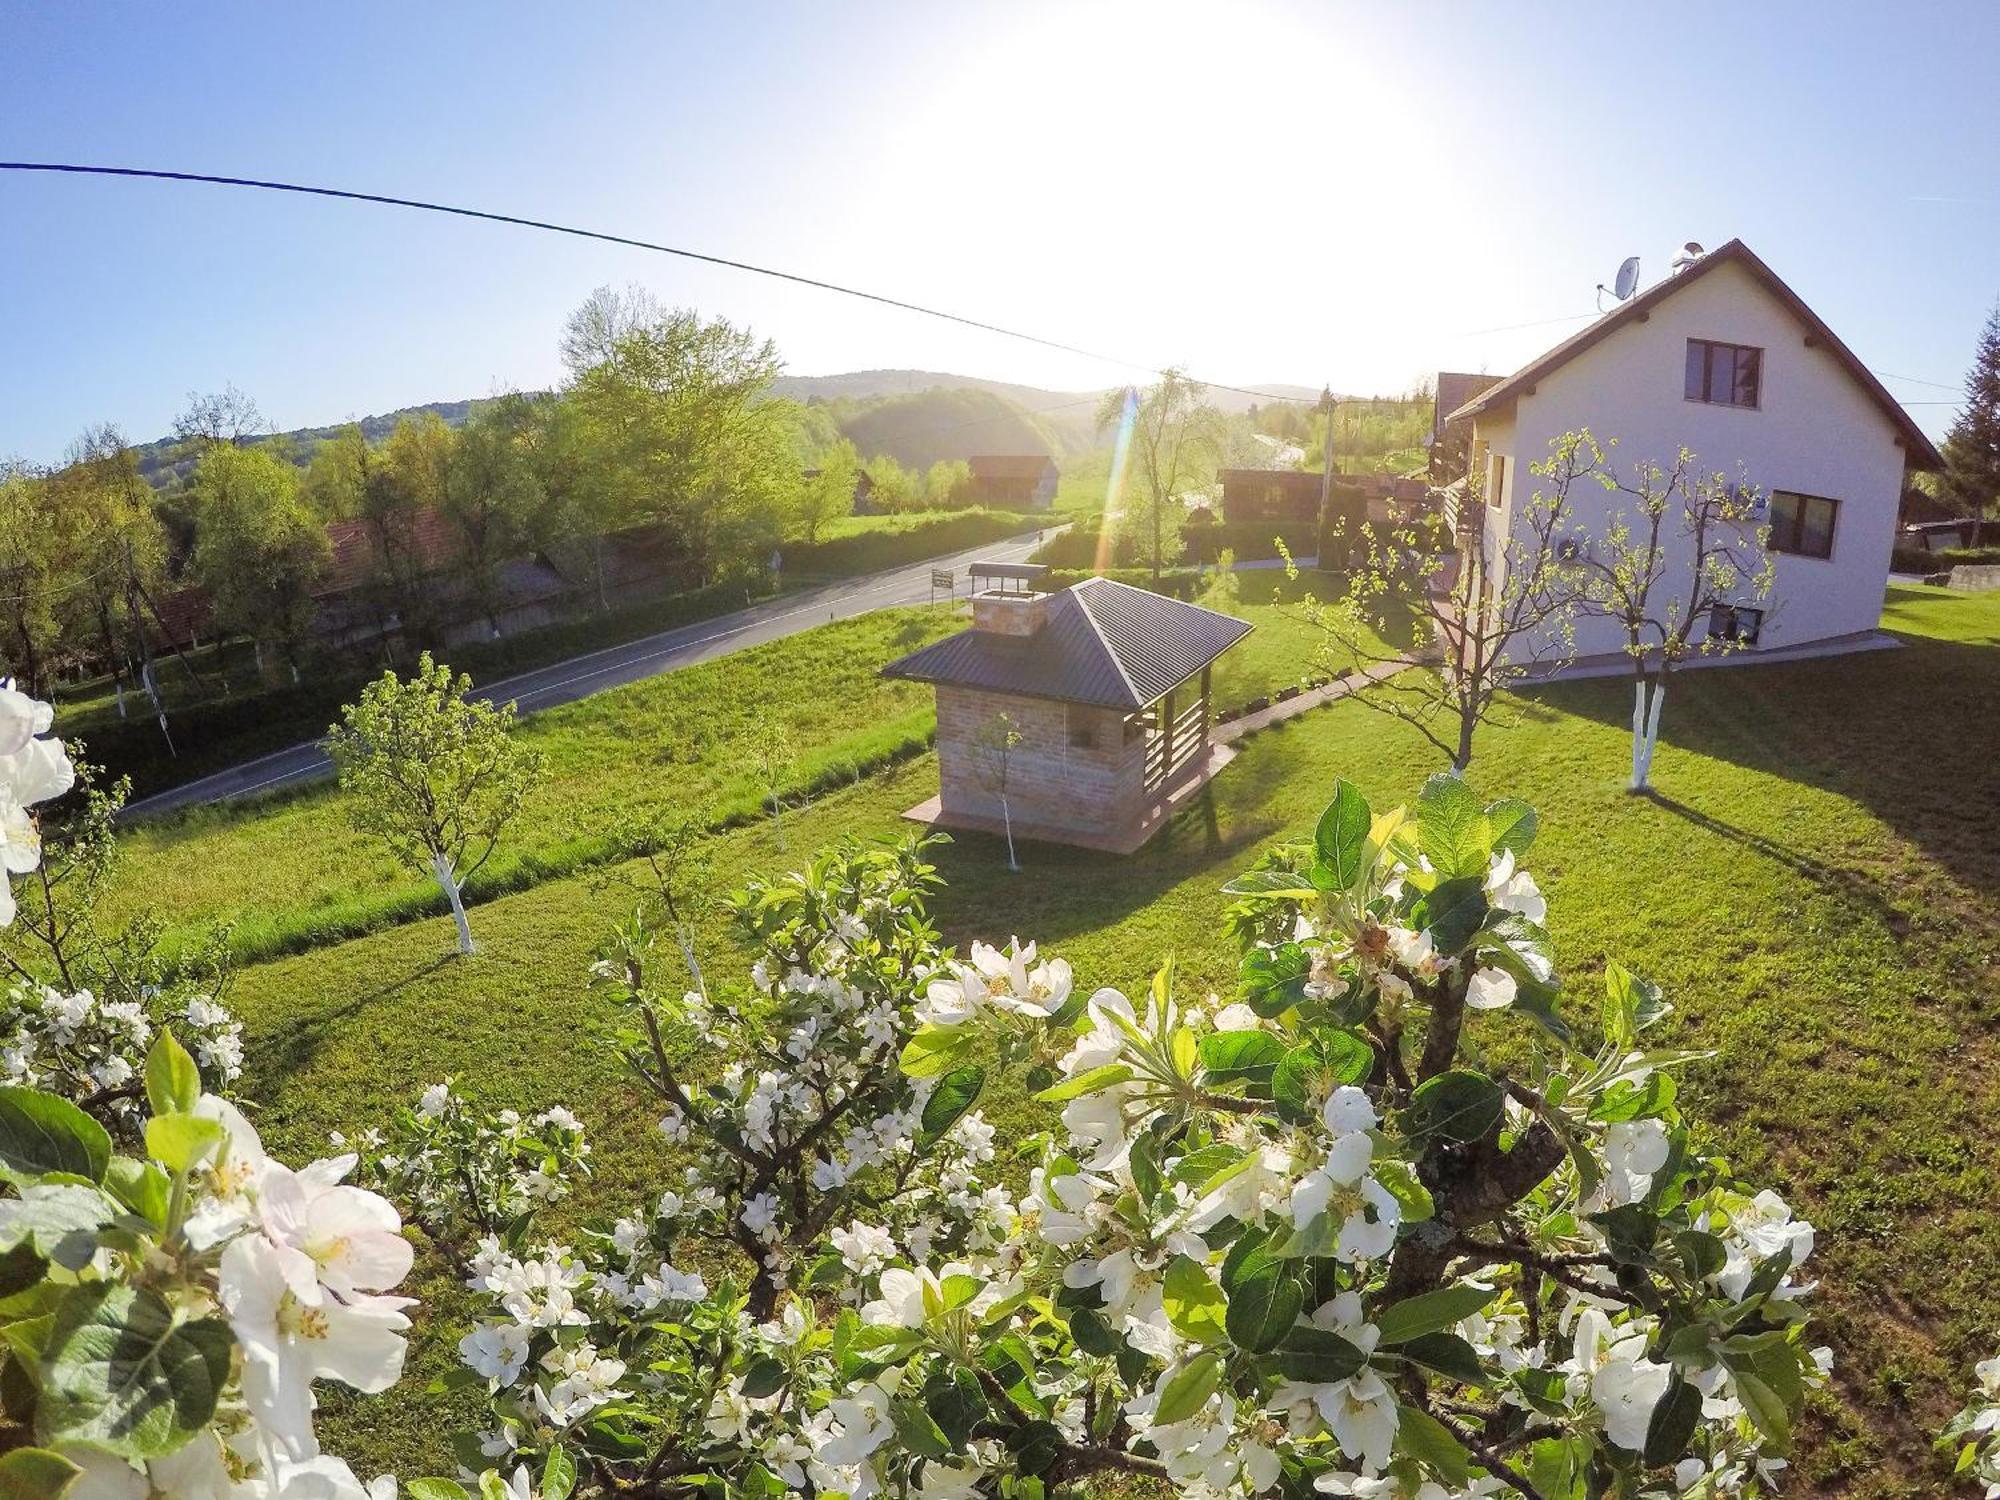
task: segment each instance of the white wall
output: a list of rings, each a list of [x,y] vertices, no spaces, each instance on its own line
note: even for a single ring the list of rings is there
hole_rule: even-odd
[[[1563,366],[1545,377],[1507,413],[1479,421],[1475,434],[1509,457],[1508,501],[1498,517],[1513,525],[1540,483],[1526,471],[1562,433],[1587,427],[1600,443],[1618,439],[1610,457],[1628,479],[1644,459],[1670,466],[1682,445],[1696,453],[1696,469],[1736,475],[1739,466],[1764,495],[1783,489],[1839,501],[1830,559],[1779,554],[1760,644],[1765,649],[1870,630],[1877,625],[1882,604],[1906,459],[1889,418],[1825,349],[1805,346],[1806,329],[1746,270],[1734,262],[1715,268]],[[1752,409],[1689,401],[1684,394],[1686,343],[1691,337],[1762,347],[1760,406]],[[1630,499],[1589,484],[1570,491],[1580,526],[1587,533]],[[1590,619],[1578,623],[1578,656],[1610,654],[1622,650],[1623,629],[1614,621]],[[1683,561],[1677,580],[1684,594],[1688,563]]]

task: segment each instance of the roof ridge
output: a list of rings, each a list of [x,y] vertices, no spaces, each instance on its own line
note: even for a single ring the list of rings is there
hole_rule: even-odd
[[[1105,636],[1102,627],[1091,610],[1084,593],[1085,585],[1110,583],[1117,587],[1131,587],[1097,575],[1092,575],[1071,586],[1066,592],[1075,597],[1077,606],[1099,647],[1109,660],[1130,697],[1138,707],[1144,707],[1145,702],[1115,648]]]

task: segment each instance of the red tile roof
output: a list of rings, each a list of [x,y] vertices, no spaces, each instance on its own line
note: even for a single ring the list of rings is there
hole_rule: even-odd
[[[358,519],[333,522],[325,528],[331,552],[328,566],[313,594],[322,598],[350,593],[369,581],[382,565],[377,521]],[[443,517],[433,508],[422,508],[394,513],[385,522],[394,530],[398,545],[414,554],[420,574],[441,570],[456,555],[456,541]]]

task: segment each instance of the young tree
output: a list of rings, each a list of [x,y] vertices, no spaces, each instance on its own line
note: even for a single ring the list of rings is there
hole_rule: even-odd
[[[253,398],[231,384],[222,391],[206,394],[189,392],[187,408],[174,420],[174,433],[180,443],[197,454],[217,445],[236,445],[268,430],[268,425]]]
[[[1139,488],[1137,509],[1120,505],[1121,497],[1113,497],[1113,511],[1136,537],[1140,556],[1156,581],[1163,566],[1179,554],[1182,494],[1211,483],[1224,442],[1224,423],[1220,413],[1205,401],[1205,388],[1174,368],[1142,394],[1135,388],[1108,394],[1098,413],[1099,430],[1117,428]]]
[[[164,708],[154,670],[153,642],[160,623],[155,595],[166,574],[169,540],[158,516],[155,493],[141,476],[135,454],[114,424],[92,427],[71,445],[64,468],[55,480],[73,581],[63,594],[67,634],[80,641],[95,633],[124,715],[124,668],[137,663],[140,682],[164,722]]]
[[[261,667],[268,647],[288,664],[294,682],[299,679],[318,606],[312,594],[330,554],[324,528],[301,496],[299,470],[266,448],[220,444],[208,447],[197,464],[192,494],[198,526],[193,569],[213,600],[218,620],[252,638]]]
[[[1945,462],[1944,490],[1962,514],[1974,520],[1972,545],[1980,545],[1984,518],[2000,506],[2000,307],[1995,308],[1985,323],[1966,382],[1966,400],[1948,433],[1941,452]]]
[[[63,616],[59,606],[76,580],[71,570],[63,507],[57,501],[50,478],[19,459],[0,461],[0,618],[4,618],[8,637],[6,655],[9,674],[17,677],[30,696],[40,696],[47,691],[49,664],[62,641]]]
[[[971,479],[970,464],[963,460],[939,460],[931,465],[925,474],[923,482],[924,502],[927,508],[935,510],[954,508],[963,502],[960,498]]]
[[[818,471],[802,484],[798,520],[803,540],[809,544],[818,540],[820,529],[829,521],[852,514],[856,487],[861,471],[859,455],[852,442],[842,439],[826,451],[819,461]]]
[[[387,672],[364,690],[358,703],[343,707],[343,722],[329,729],[328,745],[356,828],[383,837],[399,856],[432,874],[449,903],[458,931],[458,952],[470,955],[475,949],[462,898],[463,884],[483,866],[543,773],[542,756],[513,739],[515,707],[472,698],[470,676],[457,676],[425,652],[408,681]]]
[[[1477,728],[1503,718],[1503,694],[1530,674],[1560,670],[1574,655],[1574,625],[1579,603],[1575,566],[1565,547],[1571,525],[1569,491],[1579,478],[1580,456],[1572,447],[1530,468],[1539,483],[1506,529],[1484,504],[1474,475],[1462,496],[1439,492],[1431,505],[1408,517],[1329,528],[1353,557],[1345,596],[1326,603],[1307,593],[1298,612],[1329,638],[1320,658],[1333,673],[1359,666],[1358,702],[1410,724],[1461,772],[1472,762]],[[1462,508],[1472,524],[1454,530],[1453,509]]]
[[[975,733],[970,747],[975,774],[981,784],[998,799],[1002,812],[1010,872],[1020,872],[1012,831],[1009,799],[1014,752],[1024,739],[1011,717],[1002,711],[984,724]]]
[[[886,514],[920,510],[925,503],[922,481],[915,472],[904,467],[892,455],[878,454],[865,461],[863,468],[870,481],[872,497],[877,508]]]
[[[1695,455],[1681,448],[1671,469],[1650,458],[1637,463],[1628,477],[1585,429],[1552,442],[1552,456],[1574,462],[1614,497],[1600,521],[1595,508],[1565,545],[1576,555],[1582,614],[1616,621],[1636,678],[1629,791],[1647,790],[1668,677],[1690,655],[1728,653],[1747,644],[1735,632],[1716,633],[1713,612],[1736,605],[1761,607],[1770,593],[1776,569],[1758,515],[1758,497],[1748,483],[1697,470]]]

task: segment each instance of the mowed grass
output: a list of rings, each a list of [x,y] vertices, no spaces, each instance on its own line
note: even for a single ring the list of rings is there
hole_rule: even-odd
[[[469,892],[476,899],[571,872],[628,848],[627,830],[654,822],[718,824],[756,814],[774,789],[787,796],[855,775],[926,745],[935,723],[929,690],[877,677],[881,664],[957,626],[948,610],[915,608],[878,612],[609,691],[523,719],[518,734],[547,758],[548,775]],[[217,806],[135,824],[124,838],[126,858],[108,903],[115,914],[145,908],[181,931],[212,921],[236,922],[240,952],[258,957],[364,931],[444,908],[433,881],[397,863],[380,841],[352,830],[345,794],[326,783],[261,804]]]
[[[1237,598],[1226,610],[1250,621],[1257,628],[1219,660],[1213,668],[1212,699],[1218,711],[1229,712],[1259,698],[1274,698],[1281,690],[1323,680],[1358,664],[1350,653],[1334,650],[1329,636],[1303,619],[1301,601],[1309,594],[1324,602],[1341,597],[1347,587],[1342,574],[1304,569],[1295,580],[1276,568],[1239,570],[1234,576]],[[1393,647],[1371,634],[1368,649],[1387,653]]]
[[[2000,1328],[2000,1235],[1996,976],[2000,978],[2000,649],[2000,599],[1897,589],[1884,622],[1911,640],[1907,649],[1814,662],[1690,672],[1675,680],[1655,769],[1659,798],[1624,794],[1630,687],[1620,679],[1552,687],[1514,704],[1514,725],[1483,735],[1470,777],[1485,794],[1526,796],[1545,816],[1532,866],[1546,888],[1575,1018],[1588,1028],[1606,958],[1617,957],[1662,983],[1677,1007],[1663,1040],[1714,1051],[1686,1074],[1684,1101],[1749,1180],[1776,1186],[1819,1226],[1817,1333],[1837,1351],[1836,1383],[1800,1436],[1798,1491],[1872,1495],[1943,1494],[1947,1480],[1928,1443]],[[620,869],[497,899],[474,916],[483,952],[453,961],[449,923],[431,920],[246,971],[234,992],[251,1034],[248,1093],[273,1144],[294,1158],[322,1152],[328,1130],[366,1126],[443,1074],[499,1107],[571,1103],[596,1132],[598,1173],[563,1210],[566,1219],[654,1196],[675,1171],[650,1127],[655,1114],[601,1040],[617,1019],[583,971],[633,898]],[[934,909],[952,941],[1019,934],[1071,959],[1081,984],[1137,987],[1173,952],[1185,992],[1226,991],[1235,973],[1216,888],[1274,839],[1305,837],[1336,776],[1356,780],[1379,806],[1409,798],[1437,761],[1411,732],[1350,702],[1251,737],[1236,762],[1139,856],[1123,859],[1025,844],[1022,875],[1009,875],[996,840],[967,835],[936,854],[949,883]],[[407,1474],[442,1471],[445,1430],[473,1410],[422,1388],[453,1362],[466,1304],[434,1268],[417,1287],[425,1300],[409,1375],[393,1399],[334,1403],[327,1429],[334,1449]],[[802,850],[844,835],[895,836],[903,810],[936,790],[935,761],[923,756],[824,799],[785,822],[744,827],[712,840],[715,884],[789,867]],[[1014,1133],[1047,1121],[1019,1090],[996,1090],[985,1107]],[[702,934],[712,974],[729,974],[727,928],[713,919]],[[1517,1022],[1485,1017],[1486,1039],[1506,1048]]]

